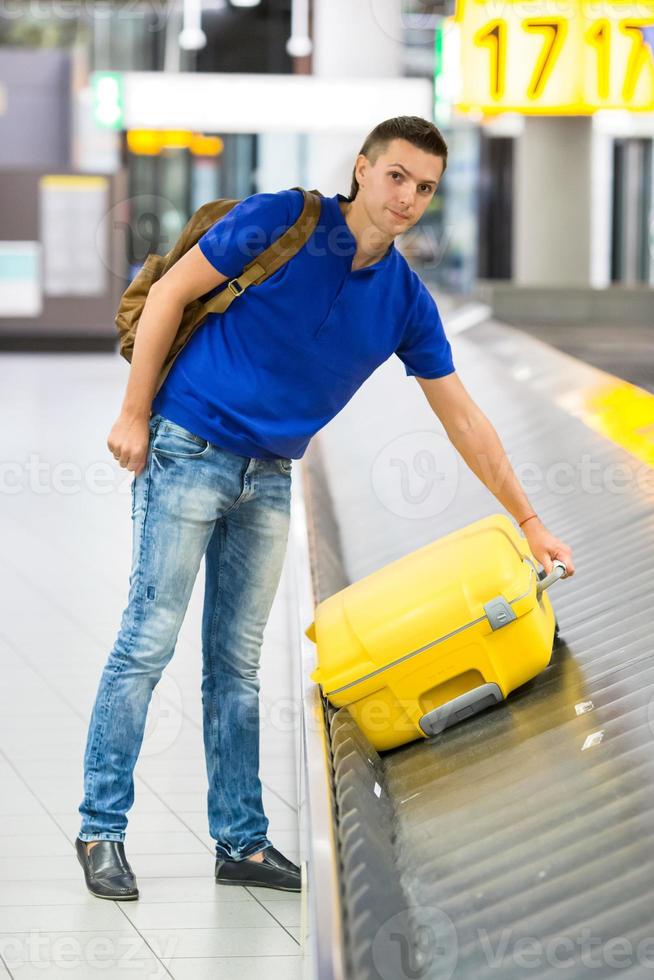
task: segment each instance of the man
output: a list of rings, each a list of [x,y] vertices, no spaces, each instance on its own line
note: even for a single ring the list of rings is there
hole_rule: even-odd
[[[134,798],[133,771],[141,745],[150,695],[172,654],[202,557],[207,567],[202,630],[203,665],[202,690],[204,743],[207,767],[209,832],[216,842],[216,882],[300,890],[300,870],[271,845],[262,804],[259,765],[258,667],[263,632],[278,584],[287,542],[292,459],[302,457],[313,434],[335,416],[370,374],[394,352],[401,358],[407,375],[415,377],[459,453],[522,526],[535,556],[549,573],[555,556],[573,573],[571,550],[540,524],[509,465],[496,432],[459,381],[434,299],[394,246],[394,238],[414,225],[429,205],[447,164],[447,147],[436,126],[416,116],[384,120],[369,135],[355,161],[350,197],[324,198],[317,228],[298,254],[265,281],[249,289],[223,313],[209,316],[182,350],[154,401],[157,378],[187,304],[239,275],[245,265],[295,222],[303,205],[301,191],[251,195],[215,224],[151,289],[140,320],[125,397],[107,444],[120,465],[133,471],[133,555],[128,607],[102,676],[91,719],[85,755],[85,791],[77,852],[90,890],[97,896],[124,900],[139,897],[136,880],[123,851],[127,814]]]

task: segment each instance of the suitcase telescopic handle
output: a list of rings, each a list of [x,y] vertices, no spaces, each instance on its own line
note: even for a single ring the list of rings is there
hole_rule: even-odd
[[[564,562],[554,559],[552,571],[544,578],[537,582],[537,595],[539,595],[552,584],[566,575],[567,567]]]

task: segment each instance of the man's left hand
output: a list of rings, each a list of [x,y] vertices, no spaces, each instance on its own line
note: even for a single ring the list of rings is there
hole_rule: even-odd
[[[562,561],[566,566],[566,578],[572,577],[575,570],[572,557],[572,550],[567,544],[554,536],[547,529],[537,518],[532,518],[525,523],[521,529],[525,535],[532,553],[541,564],[548,575],[552,571],[554,558]]]

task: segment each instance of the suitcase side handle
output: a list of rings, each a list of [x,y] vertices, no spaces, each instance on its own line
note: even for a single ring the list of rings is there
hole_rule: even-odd
[[[446,728],[497,703],[503,701],[504,697],[500,688],[496,683],[485,683],[441,705],[422,716],[419,720],[420,727],[424,734],[428,736],[438,734]]]
[[[565,576],[567,571],[567,567],[564,562],[557,559],[553,563],[552,571],[544,578],[537,581],[537,595],[540,596],[540,594],[552,584]]]

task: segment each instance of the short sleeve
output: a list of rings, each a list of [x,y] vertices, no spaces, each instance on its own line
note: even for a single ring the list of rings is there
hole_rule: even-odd
[[[231,278],[238,276],[249,262],[263,251],[297,220],[302,209],[303,201],[301,191],[284,190],[276,193],[256,193],[241,201],[211,227],[197,242],[203,254],[218,272]]]
[[[446,336],[437,306],[429,291],[414,272],[417,283],[417,297],[409,315],[402,340],[395,352],[404,363],[406,375],[428,378],[442,377],[455,371],[450,344]]]

